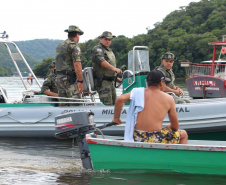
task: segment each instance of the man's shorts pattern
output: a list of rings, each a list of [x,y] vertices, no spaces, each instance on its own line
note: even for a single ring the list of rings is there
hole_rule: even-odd
[[[134,130],[134,134],[133,135],[134,141],[138,142],[142,142],[159,143],[164,143],[175,144],[179,144],[181,136],[180,133],[180,131],[175,131],[169,128],[163,128],[163,129],[158,131],[148,132],[136,130]]]

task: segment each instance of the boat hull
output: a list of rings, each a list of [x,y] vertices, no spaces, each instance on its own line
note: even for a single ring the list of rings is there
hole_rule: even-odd
[[[65,113],[70,113],[78,111],[92,111],[94,114],[94,121],[98,126],[112,121],[114,113],[114,106],[83,106],[61,107],[57,107],[52,104],[39,104],[26,103],[22,104],[0,104],[0,137],[55,137],[55,117]],[[188,104],[177,104],[176,109],[180,125],[180,129],[185,129],[188,133],[190,139],[223,140],[226,140],[225,131],[226,133],[226,99],[222,98],[220,99],[198,100]],[[124,132],[126,118],[128,111],[128,106],[124,106],[121,113],[121,117],[123,124],[106,128],[102,130],[106,135],[122,136]],[[164,126],[169,124],[168,116],[166,116],[163,123]]]
[[[131,142],[127,142],[118,140],[106,139],[93,138],[88,135],[86,139],[88,144],[94,169],[97,170],[103,170],[101,169],[110,170],[163,170],[179,172],[185,173],[204,174],[209,174],[226,175],[226,146],[221,146],[191,145],[169,144],[157,144],[151,143]]]
[[[204,76],[199,75],[201,76],[192,77],[186,80],[186,84],[188,92],[189,92],[189,96],[193,98],[221,98],[226,97],[226,86],[225,81],[224,79],[210,76]]]

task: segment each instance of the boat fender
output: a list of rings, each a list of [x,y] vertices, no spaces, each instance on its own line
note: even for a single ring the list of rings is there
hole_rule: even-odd
[[[226,47],[225,47],[221,49],[221,53],[224,54],[226,54]]]

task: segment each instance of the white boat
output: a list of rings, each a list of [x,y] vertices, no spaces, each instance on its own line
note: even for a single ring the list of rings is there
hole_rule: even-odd
[[[5,92],[3,88],[0,88],[1,98],[3,100],[0,104],[0,137],[55,137],[55,117],[62,114],[79,111],[92,111],[95,116],[95,122],[97,125],[109,122],[113,119],[114,110],[114,106],[105,106],[99,102],[94,100],[94,96],[95,92],[91,83],[92,79],[89,68],[84,69],[83,75],[84,79],[84,85],[89,95],[89,98],[84,98],[81,103],[73,99],[68,99],[75,104],[80,104],[83,106],[72,106],[58,107],[59,101],[54,97],[50,97],[43,95],[35,95],[33,91],[27,88],[25,80],[21,74],[17,64],[18,60],[23,61],[25,63],[37,84],[41,87],[41,85],[20,51],[16,44],[5,39],[1,39],[0,43],[6,46],[23,84],[25,88],[21,102],[15,103],[9,102]],[[190,139],[198,139],[219,140],[226,140],[226,98],[218,98],[214,99],[192,100],[192,102],[187,104],[177,104],[176,108],[181,129],[185,129],[188,132]],[[133,87],[146,87],[146,76],[149,71],[149,55],[148,47],[136,46],[128,53],[128,70],[124,71],[123,76],[123,93],[129,92]],[[124,131],[126,117],[128,109],[128,105],[124,105],[121,114],[121,118],[123,122],[120,126],[103,129],[104,133],[109,135],[123,135]],[[170,124],[167,115],[164,120],[164,125]],[[11,45],[15,48],[16,52],[12,53],[8,45]]]

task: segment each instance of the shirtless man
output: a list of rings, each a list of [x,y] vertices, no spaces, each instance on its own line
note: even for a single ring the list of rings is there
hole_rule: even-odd
[[[163,143],[175,143],[186,144],[188,137],[186,130],[179,130],[179,124],[174,101],[173,97],[163,92],[165,85],[165,77],[161,71],[157,70],[153,70],[148,74],[147,78],[148,88],[144,88],[144,103],[143,108],[139,113],[138,111],[137,117],[135,121],[135,125],[134,129],[133,136],[134,141],[144,142]],[[114,115],[114,119],[111,121],[121,124],[122,122],[120,118],[121,111],[124,103],[129,102],[133,105],[135,103],[131,102],[136,100],[135,94],[136,88],[129,93],[121,95],[116,101]],[[167,113],[171,124],[162,128],[163,121]],[[126,122],[126,124],[131,124],[130,122]],[[129,116],[127,116],[127,119],[130,119]]]

